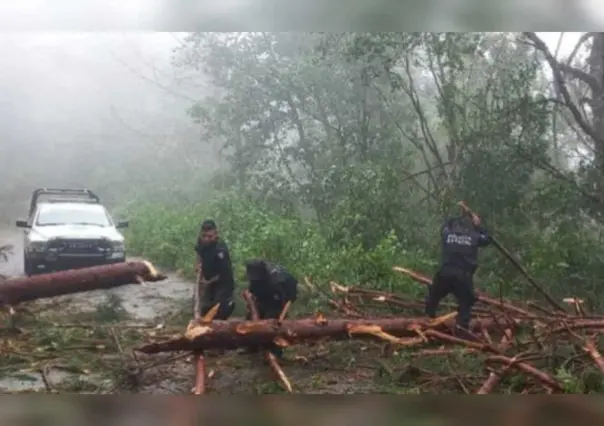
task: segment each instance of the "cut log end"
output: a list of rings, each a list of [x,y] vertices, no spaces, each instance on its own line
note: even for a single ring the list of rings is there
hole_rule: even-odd
[[[208,333],[212,332],[212,328],[208,325],[199,324],[195,322],[190,322],[189,326],[184,335],[186,339],[193,340]]]

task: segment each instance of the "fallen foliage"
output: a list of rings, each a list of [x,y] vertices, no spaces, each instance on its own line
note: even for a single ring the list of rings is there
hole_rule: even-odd
[[[214,349],[232,350],[237,348],[275,343],[283,347],[324,341],[369,339],[386,343],[383,353],[396,354],[407,361],[405,374],[426,391],[439,393],[438,383],[453,382],[464,393],[490,394],[499,388],[503,392],[536,393],[592,392],[600,390],[604,383],[604,360],[598,349],[598,336],[604,328],[604,316],[588,315],[581,305],[581,301],[571,298],[564,300],[573,309],[561,311],[557,303],[550,307],[529,303],[520,304],[509,300],[497,299],[480,292],[471,327],[471,333],[460,334],[454,327],[456,311],[433,320],[422,317],[402,316],[423,309],[423,302],[402,296],[355,287],[347,287],[331,282],[331,290],[334,296],[330,304],[348,318],[328,318],[322,314],[309,318],[280,321],[276,320],[193,322],[186,332],[167,339],[155,340],[137,349],[148,354],[164,352],[195,351]],[[431,280],[424,275],[404,268],[394,267],[395,271],[403,273],[428,286]],[[387,317],[374,317],[380,306],[394,307],[400,314]],[[417,364],[434,364],[450,366],[450,371],[430,371]],[[277,376],[281,381],[285,373],[270,363]],[[473,364],[467,359],[461,360],[458,355],[475,358]],[[447,349],[452,347],[462,348],[463,352]]]
[[[460,365],[448,373],[458,383],[461,390],[467,393],[487,394],[494,392],[505,381],[506,386],[501,387],[500,391],[527,393],[595,392],[604,390],[604,360],[598,348],[601,333],[604,329],[604,316],[585,313],[581,300],[571,297],[563,300],[571,310],[560,311],[557,303],[550,307],[540,305],[534,302],[519,303],[501,299],[496,299],[478,291],[478,302],[473,312],[474,323],[492,320],[493,327],[485,327],[470,340],[462,339],[428,328],[422,329],[427,339],[412,346],[421,356],[412,356],[413,360],[429,358],[444,365],[450,364],[452,353],[443,345],[454,345],[465,348],[464,357],[470,355],[482,363],[481,371],[457,371]],[[403,296],[331,283],[332,292],[340,297],[332,301],[332,306],[344,313],[354,312],[357,317],[366,317],[381,306],[397,307],[401,309],[420,311],[424,303]],[[402,273],[423,284],[431,284],[430,278],[420,273],[400,267],[393,267],[394,271]],[[430,326],[450,323],[456,311],[433,321]],[[428,345],[442,345],[434,350],[422,348]],[[439,381],[446,380],[443,371],[438,371]],[[434,378],[430,371],[422,371],[425,376]],[[414,362],[410,362],[409,368],[413,368]],[[412,349],[407,344],[405,351]]]
[[[604,316],[586,312],[580,300],[570,297],[563,301],[567,309],[527,301],[522,303],[492,297],[479,291],[470,334],[460,335],[454,327],[456,311],[433,320],[422,317],[423,302],[406,296],[341,285],[332,281],[330,304],[336,313],[318,313],[310,318],[282,320],[257,320],[252,298],[244,295],[253,320],[212,321],[213,311],[205,317],[192,320],[183,333],[181,324],[151,323],[138,325],[117,311],[108,316],[108,307],[91,314],[83,321],[69,323],[49,309],[58,299],[20,304],[7,311],[10,325],[4,329],[0,345],[3,360],[0,371],[34,371],[40,374],[47,392],[74,392],[111,393],[119,391],[136,392],[162,377],[157,371],[194,354],[196,372],[194,393],[203,395],[216,370],[206,368],[206,361],[227,359],[227,351],[276,343],[280,347],[302,348],[305,356],[295,356],[294,361],[307,369],[334,350],[333,341],[339,340],[353,348],[359,348],[353,341],[364,341],[361,351],[367,353],[367,367],[355,360],[356,368],[388,377],[393,386],[416,389],[416,393],[586,393],[603,391],[604,360],[598,348],[600,334],[604,328]],[[291,393],[297,390],[297,383],[287,376],[287,364],[284,368],[266,352],[265,360],[284,389]],[[50,378],[52,369],[62,369],[77,373],[79,382],[69,388],[61,387]],[[425,285],[431,284],[428,276],[404,268],[394,267],[395,271],[404,274]],[[85,381],[94,371],[103,371],[102,379]],[[338,366],[331,361],[328,368],[336,373]],[[109,317],[101,318],[99,312]]]

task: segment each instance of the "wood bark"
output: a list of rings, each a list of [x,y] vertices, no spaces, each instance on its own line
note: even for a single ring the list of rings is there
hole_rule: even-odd
[[[382,332],[395,337],[418,337],[418,331],[433,328],[444,330],[455,327],[454,319],[435,327],[430,325],[430,318],[382,318],[357,320],[349,319],[327,319],[322,317],[291,320],[286,320],[280,323],[276,320],[246,321],[242,320],[203,322],[189,328],[186,334],[164,341],[150,343],[139,348],[138,351],[148,354],[177,351],[194,351],[210,349],[236,349],[242,347],[270,344],[274,342],[281,346],[286,346],[299,343],[326,339],[333,340],[366,339],[384,340],[374,334],[356,334],[355,329],[371,328],[372,330],[378,327]],[[486,329],[497,329],[498,324],[491,319],[475,319],[470,326],[471,330],[476,333]]]
[[[108,289],[129,284],[141,283],[145,281],[152,282],[163,280],[165,276],[160,273],[148,262],[127,262],[73,270],[63,271],[27,277],[10,278],[0,282],[0,306],[13,306],[23,302],[100,289]]]

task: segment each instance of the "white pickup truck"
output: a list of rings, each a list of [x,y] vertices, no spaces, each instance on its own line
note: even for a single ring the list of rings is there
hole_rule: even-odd
[[[126,253],[123,235],[117,229],[129,226],[127,221],[115,222],[98,197],[89,189],[56,189],[43,188],[33,191],[28,220],[17,220],[16,226],[24,229],[24,249],[23,254],[25,274],[30,275],[58,270],[121,262],[125,261]],[[49,195],[55,197],[40,201],[41,197]]]

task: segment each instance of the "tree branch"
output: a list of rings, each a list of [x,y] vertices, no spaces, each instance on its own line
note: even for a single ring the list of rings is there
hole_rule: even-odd
[[[543,41],[533,32],[523,32],[524,36],[531,41],[538,50],[542,52],[552,71],[556,85],[567,107],[582,130],[594,140],[597,144],[604,144],[604,141],[582,115],[577,106],[571,98],[571,96],[566,85],[560,63],[556,60]]]

